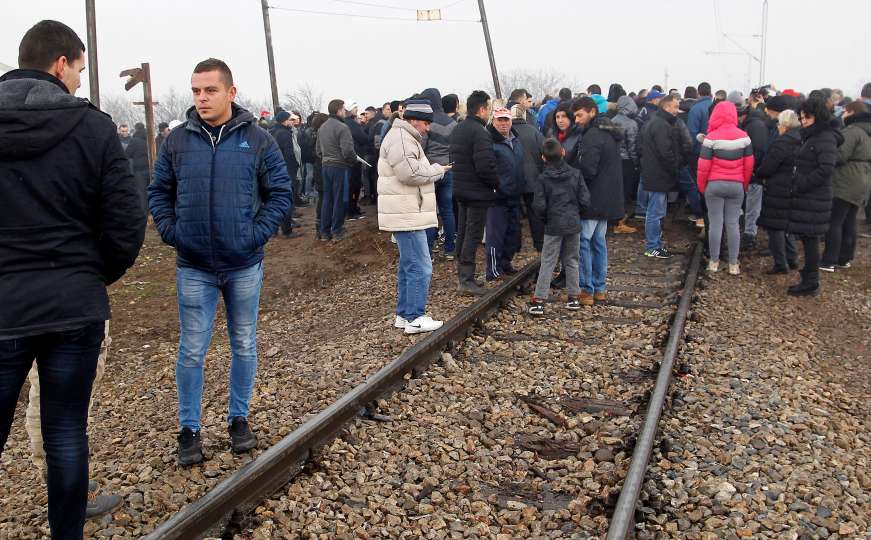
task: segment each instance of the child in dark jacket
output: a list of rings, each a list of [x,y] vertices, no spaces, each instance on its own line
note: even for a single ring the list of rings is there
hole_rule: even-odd
[[[567,165],[564,159],[565,151],[557,139],[549,138],[543,143],[542,158],[546,164],[544,172],[539,176],[533,202],[533,210],[545,226],[540,268],[534,295],[528,311],[532,315],[543,315],[545,302],[549,296],[552,273],[559,259],[566,273],[566,281],[569,299],[566,307],[571,310],[579,310],[581,305],[578,298],[580,292],[579,279],[579,236],[581,229],[581,213],[589,206],[590,200],[589,192],[579,170]]]

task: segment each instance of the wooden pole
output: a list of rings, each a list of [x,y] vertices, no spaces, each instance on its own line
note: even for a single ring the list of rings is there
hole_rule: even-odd
[[[99,81],[98,64],[96,27],[95,0],[85,0],[86,10],[87,44],[88,66],[90,100],[92,104],[98,108],[100,107]]]
[[[154,109],[150,71],[150,63],[142,63],[141,68],[143,71],[143,85],[144,103],[146,126],[146,131],[149,165],[149,171],[153,171],[154,165],[156,161],[156,135],[154,121]]]
[[[502,93],[497,71],[493,50],[486,13],[483,0],[478,0],[478,3],[482,26],[484,32],[485,42],[495,91],[497,99],[502,99]]]
[[[261,0],[262,4],[262,10],[265,36],[267,53],[268,68],[269,72],[272,97],[273,107],[273,116],[280,107],[279,102],[273,47],[272,43],[271,28],[269,16],[269,6],[267,0]]]

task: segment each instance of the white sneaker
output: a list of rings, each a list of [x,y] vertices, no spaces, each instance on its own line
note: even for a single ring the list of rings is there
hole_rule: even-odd
[[[408,321],[404,318],[398,315],[395,318],[394,326],[395,328],[404,329],[408,325]]]
[[[718,272],[719,268],[719,261],[713,261],[713,260],[708,262],[708,271],[712,273],[714,273]]]
[[[735,264],[729,264],[728,267],[728,273],[731,275],[739,275],[740,273],[740,269],[738,264],[737,263]]]
[[[434,331],[443,326],[443,322],[434,320],[428,315],[423,315],[408,323],[405,327],[405,334],[414,334]]]

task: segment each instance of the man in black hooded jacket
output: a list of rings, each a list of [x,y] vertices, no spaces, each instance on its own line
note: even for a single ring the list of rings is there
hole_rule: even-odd
[[[0,449],[6,444],[20,390],[35,358],[39,371],[39,381],[43,392],[41,412],[48,467],[48,520],[53,538],[82,538],[88,492],[88,445],[86,433],[89,401],[106,320],[110,318],[107,286],[118,280],[135,261],[144,238],[145,212],[111,118],[83,99],[74,98],[84,66],[84,45],[72,29],[56,21],[40,21],[26,33],[19,48],[19,68],[0,77],[0,298],[4,304],[0,312]]]

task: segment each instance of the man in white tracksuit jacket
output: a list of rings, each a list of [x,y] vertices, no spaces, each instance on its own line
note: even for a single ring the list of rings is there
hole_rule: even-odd
[[[400,254],[397,276],[397,306],[394,326],[405,330],[406,335],[432,331],[442,327],[442,321],[434,320],[425,312],[432,272],[432,264],[426,234],[426,229],[438,226],[434,183],[442,178],[451,167],[430,163],[424,153],[420,137],[427,132],[433,117],[433,109],[427,100],[408,100],[403,119],[396,119],[381,143],[378,165],[378,215],[379,229],[393,232]]]

